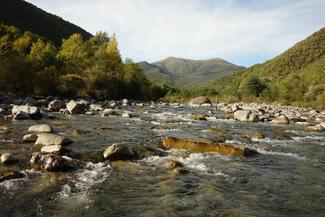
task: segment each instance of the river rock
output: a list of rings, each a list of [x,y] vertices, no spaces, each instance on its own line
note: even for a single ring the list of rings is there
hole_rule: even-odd
[[[88,107],[90,107],[90,111],[92,112],[96,112],[103,111],[103,109],[101,105],[99,104],[92,104]]]
[[[173,175],[184,175],[189,173],[189,170],[186,169],[181,167],[177,167],[175,168],[171,171],[172,176]]]
[[[105,116],[116,115],[117,114],[116,111],[113,110],[113,109],[107,108],[109,109],[104,109],[102,113],[103,118]]]
[[[5,173],[0,175],[0,182],[6,181],[8,180],[17,179],[24,178],[27,176],[24,173],[16,171],[7,171],[9,172],[5,172]]]
[[[181,167],[183,166],[182,163],[179,162],[175,160],[168,160],[164,161],[162,165],[166,168],[169,169],[173,169],[177,167]]]
[[[0,134],[5,133],[6,133],[10,132],[10,128],[4,125],[0,125]]]
[[[129,104],[129,103],[128,99],[123,99],[122,102],[122,106],[128,106]]]
[[[194,120],[207,120],[207,119],[206,115],[202,114],[198,114],[196,115],[192,115],[191,119],[192,118]]]
[[[43,154],[39,152],[37,152],[32,154],[30,161],[29,161],[31,168],[39,170],[51,171],[55,172],[58,171],[63,172],[71,170],[77,168],[78,162],[66,156],[62,156],[51,154]]]
[[[31,133],[50,133],[52,132],[52,128],[47,124],[37,124],[39,125],[34,125],[30,127],[29,126],[28,132]]]
[[[133,159],[137,156],[135,152],[127,146],[122,144],[115,143],[110,146],[104,151],[103,155],[105,159],[114,160],[128,160]]]
[[[18,160],[18,159],[14,157],[11,153],[4,153],[2,154],[0,160],[1,158],[1,163],[3,164],[10,165],[8,164],[13,164],[19,161]]]
[[[207,97],[201,96],[199,97],[197,97],[191,100],[189,104],[192,106],[198,106],[204,104],[211,104],[211,102]]]
[[[289,124],[290,122],[287,116],[283,115],[280,115],[280,116],[276,118],[271,121],[272,124]]]
[[[84,114],[85,112],[85,105],[83,104],[78,104],[76,101],[72,100],[66,105],[66,107],[70,114],[74,114],[72,115],[79,114]]]
[[[61,110],[59,109],[64,109],[66,106],[64,102],[59,100],[55,100],[51,101],[48,105],[48,110],[53,112],[57,112]]]
[[[38,107],[34,106],[22,105],[20,106],[14,105],[12,109],[12,115],[13,115],[15,119],[24,117],[24,118],[28,116],[27,120],[29,117],[33,119],[41,119],[42,117],[42,116]]]
[[[313,126],[309,126],[305,128],[306,131],[313,132],[321,132],[325,131],[325,128],[320,124]]]
[[[223,155],[227,155],[239,157],[245,157],[252,156],[258,153],[257,152],[257,151],[244,147],[237,147],[233,145],[229,144],[218,143],[199,141],[190,140],[184,139],[180,139],[173,137],[166,137],[164,138],[163,139],[163,146],[167,149],[172,149],[176,148],[181,149],[185,149],[191,152],[197,152],[201,153],[212,152],[218,153]]]
[[[36,142],[36,141],[38,137],[37,135],[33,134],[26,134],[25,136],[24,134],[23,141],[27,143],[30,142]]]
[[[251,111],[239,110],[235,112],[234,113],[234,119],[240,121],[249,121],[249,116],[250,118]]]
[[[41,153],[52,154],[59,154],[62,150],[62,146],[60,145],[46,145],[48,146],[43,146],[41,149]]]
[[[26,120],[30,118],[30,117],[26,112],[20,111],[16,113],[13,117],[13,119],[18,120]]]
[[[36,142],[35,143],[36,146],[40,146],[55,145],[60,145],[64,146],[73,143],[73,142],[71,139],[58,135],[50,133],[41,133],[43,134],[39,134]]]
[[[35,106],[37,103],[38,102],[34,99],[30,97],[28,97],[24,100],[23,104],[26,105]]]
[[[122,116],[122,117],[127,118],[131,118],[135,116],[131,113],[132,112],[127,111],[123,113]]]

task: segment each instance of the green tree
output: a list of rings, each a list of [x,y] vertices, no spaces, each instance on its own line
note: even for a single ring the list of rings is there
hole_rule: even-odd
[[[242,97],[249,97],[253,96],[254,97],[258,97],[262,91],[266,88],[265,84],[263,84],[259,78],[255,76],[249,76],[242,81],[239,87],[239,92]]]
[[[56,48],[50,43],[47,43],[40,39],[39,39],[35,42],[34,42],[31,48],[31,50],[27,58],[31,63],[38,67],[43,67],[55,64],[56,60],[56,56],[57,52]]]

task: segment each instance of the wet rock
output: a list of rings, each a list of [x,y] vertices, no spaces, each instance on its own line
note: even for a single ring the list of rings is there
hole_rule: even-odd
[[[191,118],[194,120],[207,120],[207,119],[206,115],[202,114],[196,114],[198,115],[193,115]]]
[[[47,107],[49,103],[46,99],[40,99],[39,101],[38,99],[35,105],[39,107]]]
[[[15,119],[24,117],[28,117],[27,116],[33,119],[41,119],[42,117],[42,116],[38,107],[34,106],[22,105],[20,106],[14,105],[12,109],[12,115],[13,115]]]
[[[199,141],[188,140],[184,139],[180,139],[173,137],[167,137],[163,138],[163,146],[167,149],[172,149],[176,148],[181,149],[185,149],[191,152],[197,152],[201,153],[212,152],[218,153],[223,155],[227,155],[240,157],[246,157],[255,155],[257,152],[248,148],[241,147],[237,147],[233,145],[229,144],[218,143]]]
[[[128,160],[133,159],[137,157],[136,153],[130,148],[128,146],[121,144],[115,143],[107,148],[104,152],[103,155],[105,159],[108,159],[113,161],[116,160]]]
[[[265,135],[263,133],[256,131],[252,132],[249,132],[247,136],[249,138],[253,140],[257,140],[264,139],[265,137]]]
[[[240,121],[249,121],[249,117],[251,113],[251,111],[239,110],[235,112],[234,113],[234,119]]]
[[[56,172],[63,172],[71,170],[76,169],[78,165],[78,162],[66,156],[62,156],[51,154],[43,154],[39,152],[35,152],[37,153],[33,153],[29,162],[32,169],[42,170]]]
[[[57,112],[61,110],[59,109],[64,109],[66,106],[64,102],[59,100],[54,100],[50,102],[48,106],[48,110],[53,112]]]
[[[313,126],[309,126],[305,128],[306,131],[313,132],[321,132],[325,131],[325,128],[320,124]]]
[[[73,143],[73,142],[71,139],[58,135],[50,133],[41,133],[43,134],[39,134],[36,142],[35,143],[36,146],[40,146],[55,145],[60,145],[64,146]]]
[[[30,97],[28,97],[24,100],[23,104],[27,105],[34,106],[37,104],[37,101],[34,99]]]
[[[16,113],[13,117],[13,119],[18,120],[26,120],[30,118],[28,114],[22,111],[20,111]]]
[[[50,133],[52,132],[52,128],[47,124],[37,124],[39,125],[34,125],[28,128],[28,132],[32,134],[34,133],[38,134],[36,133]]]
[[[5,173],[0,175],[0,182],[6,181],[8,180],[19,179],[24,178],[27,176],[24,173],[16,171],[7,171],[9,172],[5,172]]]
[[[26,134],[25,136],[24,134],[23,141],[27,143],[30,142],[36,142],[36,141],[38,137],[37,135],[33,134]]]
[[[6,133],[10,132],[10,128],[6,126],[2,125],[0,125],[0,133],[3,134],[1,133]]]
[[[86,106],[83,104],[78,104],[76,101],[72,100],[66,105],[66,107],[70,114],[74,114],[72,115],[79,114],[84,114],[86,109]]]
[[[123,99],[122,102],[122,106],[128,106],[129,104],[129,103],[128,99]]]
[[[84,114],[87,115],[95,115],[95,113],[91,111],[88,111]]]
[[[142,169],[143,169],[139,164],[131,161],[123,161],[119,160],[117,161],[112,161],[111,165],[113,169],[129,172],[136,172]]]
[[[271,121],[272,124],[289,124],[290,122],[287,116],[283,115],[280,115],[280,116],[276,118]]]
[[[52,154],[58,154],[62,152],[62,146],[60,145],[46,145],[48,146],[43,146],[41,149],[41,153]]]
[[[177,167],[183,167],[182,163],[179,162],[175,160],[167,160],[163,162],[162,166],[168,169],[173,169]]]
[[[94,112],[104,111],[103,110],[103,109],[101,105],[97,104],[92,104],[88,107],[90,107],[89,111]]]
[[[204,104],[211,104],[211,102],[207,97],[201,96],[202,97],[198,97],[191,100],[189,104],[192,106],[198,106]]]
[[[15,156],[10,153],[4,153],[2,154],[0,160],[1,158],[1,163],[3,164],[10,165],[8,164],[13,164],[19,161],[18,160]]]
[[[112,109],[104,109],[102,113],[102,116],[104,116],[117,115],[117,112]]]
[[[135,116],[130,112],[127,111],[123,113],[122,116],[122,117],[127,118],[131,118]]]
[[[175,168],[171,171],[172,176],[173,175],[184,175],[189,173],[189,170],[186,169],[181,167],[177,167]]]

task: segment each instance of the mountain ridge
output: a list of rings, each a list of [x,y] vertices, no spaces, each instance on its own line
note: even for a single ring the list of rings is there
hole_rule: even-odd
[[[144,71],[147,77],[151,80],[156,82],[171,83],[175,85],[187,86],[198,85],[204,85],[210,83],[214,81],[216,77],[222,77],[230,74],[237,70],[244,69],[244,67],[235,65],[220,58],[214,58],[203,60],[195,60],[184,58],[170,56],[161,60],[150,63],[146,61],[139,62],[138,64]]]

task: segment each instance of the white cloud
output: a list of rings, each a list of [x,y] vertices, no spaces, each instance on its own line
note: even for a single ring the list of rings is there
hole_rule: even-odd
[[[278,0],[266,1],[250,0],[246,1],[236,0],[136,0],[63,0],[54,1],[46,0],[28,0],[49,12],[54,13],[80,26],[93,33],[100,30],[105,31],[109,34],[116,33],[120,46],[121,51],[124,57],[129,56],[137,61],[144,60],[152,61],[171,56],[176,56],[197,59],[201,59],[218,57],[227,58],[239,64],[249,65],[260,58],[247,60],[246,56],[256,56],[260,55],[268,58],[283,51],[308,35],[322,27],[325,22],[325,0],[305,0],[295,1],[291,0],[283,1]]]

